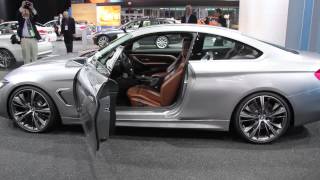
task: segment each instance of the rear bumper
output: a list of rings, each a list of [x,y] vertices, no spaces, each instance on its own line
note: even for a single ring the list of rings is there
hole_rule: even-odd
[[[294,126],[300,126],[309,123],[320,121],[320,88],[318,89],[314,89],[307,92],[298,94],[293,96],[287,97],[293,107],[294,113]]]

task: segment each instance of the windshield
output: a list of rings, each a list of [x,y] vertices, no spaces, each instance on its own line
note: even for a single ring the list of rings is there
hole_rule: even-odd
[[[99,59],[105,55],[107,53],[114,49],[128,40],[131,39],[132,35],[133,34],[129,33],[117,39],[112,41],[109,45],[95,53],[93,56],[88,59],[88,62],[92,62],[93,59],[99,61]]]

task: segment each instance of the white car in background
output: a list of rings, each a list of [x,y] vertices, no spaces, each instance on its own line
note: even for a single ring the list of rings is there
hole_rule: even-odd
[[[17,33],[18,26],[18,22],[16,21],[9,21],[7,22],[1,23],[0,26],[0,30],[4,29],[11,30],[15,33]]]
[[[13,65],[17,62],[23,62],[22,52],[21,45],[16,43],[12,43],[12,36],[14,35],[13,31],[4,30],[0,30],[1,34],[0,35],[0,68],[8,68]],[[40,40],[38,43],[38,58],[41,58],[51,54],[53,51],[53,47],[52,43],[46,40]]]
[[[91,28],[87,28],[87,25],[85,21],[76,21],[76,27],[75,25],[76,31],[74,37],[76,39],[81,39],[82,37],[82,33],[85,29],[87,31],[87,35],[91,35],[93,33]],[[45,27],[52,27],[53,29],[54,25],[57,25],[59,29],[59,33],[61,32],[61,28],[59,24],[58,25],[58,20],[50,20],[52,21],[48,21],[48,22],[42,25]]]
[[[39,23],[36,23],[36,26],[39,33],[42,38],[51,42],[56,41],[57,41],[57,36],[53,27],[47,27]]]
[[[50,42],[55,41],[57,40],[57,36],[54,30],[54,28],[50,27],[45,27],[39,23],[37,23],[36,26],[39,33],[42,39],[44,39],[50,41]],[[18,22],[16,21],[8,21],[10,22],[5,22],[1,24],[0,25],[0,30],[3,29],[9,29],[13,31],[15,33],[17,33],[18,26]]]

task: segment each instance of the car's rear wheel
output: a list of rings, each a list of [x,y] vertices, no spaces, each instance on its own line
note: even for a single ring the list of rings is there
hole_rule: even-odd
[[[14,122],[21,128],[29,132],[36,133],[43,132],[47,130],[53,126],[57,120],[58,115],[57,110],[53,102],[49,96],[45,92],[38,88],[31,86],[24,86],[26,87],[21,87],[15,90],[10,97],[9,104],[9,108],[10,114]]]
[[[15,60],[15,59],[11,52],[6,49],[0,49],[0,67],[3,68],[9,68],[14,64]]]
[[[284,134],[287,130],[290,124],[291,116],[291,110],[286,100],[280,96],[276,94],[267,92],[261,92],[249,96],[244,99],[239,105],[235,113],[234,120],[234,126],[237,132],[246,140],[250,142],[260,144],[269,143],[274,141]]]
[[[157,47],[157,48],[162,49],[167,48],[169,45],[169,41],[168,37],[164,36],[160,36],[156,38],[156,42],[155,43]]]
[[[110,41],[109,37],[108,37],[104,35],[100,36],[99,36],[97,40],[97,43],[100,48],[107,46],[110,42]]]

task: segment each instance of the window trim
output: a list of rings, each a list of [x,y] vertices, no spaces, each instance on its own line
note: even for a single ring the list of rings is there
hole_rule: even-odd
[[[252,61],[253,60],[257,60],[261,58],[265,53],[261,50],[258,48],[252,46],[248,44],[235,39],[230,38],[222,35],[212,34],[202,32],[198,32],[197,35],[198,37],[201,34],[205,35],[206,38],[207,35],[212,36],[221,37],[227,40],[232,41],[236,43],[239,43],[244,44],[244,45],[249,47],[257,51],[259,55],[257,57],[250,59],[214,59],[210,61],[226,61],[243,60],[248,60]],[[191,58],[188,60],[193,61],[201,61],[201,59],[191,59]],[[194,45],[196,44],[195,42]],[[203,46],[202,49],[203,51]]]

